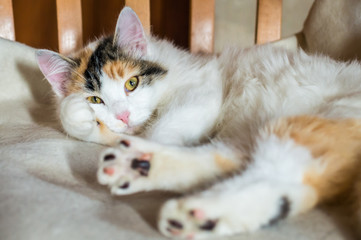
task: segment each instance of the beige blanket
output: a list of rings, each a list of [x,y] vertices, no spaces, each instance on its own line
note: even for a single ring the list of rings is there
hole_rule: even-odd
[[[32,239],[37,240],[62,239],[113,239],[136,240],[165,239],[156,230],[157,211],[164,200],[175,195],[170,193],[156,192],[146,193],[123,197],[115,197],[110,195],[108,190],[97,183],[95,175],[98,153],[103,147],[95,144],[77,141],[62,133],[56,120],[51,99],[50,87],[36,67],[34,49],[21,44],[0,39],[0,233],[0,239],[5,240]],[[339,209],[331,209],[325,210],[316,210],[251,234],[243,234],[226,239],[267,239],[288,240],[293,239],[316,240],[351,239],[347,226],[338,213]]]

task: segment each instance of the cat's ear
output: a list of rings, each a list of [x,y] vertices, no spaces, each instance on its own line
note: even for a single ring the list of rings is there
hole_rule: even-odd
[[[120,14],[118,18],[114,37],[115,37],[114,41],[119,47],[124,49],[128,52],[137,56],[144,56],[147,52],[147,41],[145,35],[144,30],[140,21],[137,15],[132,9],[128,7],[124,7]]]
[[[70,60],[67,60],[66,58],[55,52],[47,50],[36,50],[36,56],[39,68],[46,78],[51,85],[54,91],[58,97],[64,97],[66,92],[66,82],[70,80],[70,76],[72,67]]]

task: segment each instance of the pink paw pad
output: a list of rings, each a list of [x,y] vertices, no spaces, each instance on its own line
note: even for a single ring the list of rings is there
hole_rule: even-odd
[[[104,167],[103,170],[103,172],[107,175],[111,176],[115,173],[115,169],[111,167]]]
[[[203,210],[199,209],[195,209],[190,211],[190,215],[194,217],[195,219],[200,220],[204,220],[206,216],[205,217],[205,212]]]
[[[187,240],[193,240],[194,238],[194,234],[192,233],[193,234],[188,234],[186,237]]]

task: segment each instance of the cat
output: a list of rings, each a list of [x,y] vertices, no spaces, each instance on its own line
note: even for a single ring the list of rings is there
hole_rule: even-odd
[[[356,62],[338,62],[324,56],[311,56],[300,50],[293,52],[267,45],[245,49],[229,48],[217,55],[199,56],[177,48],[171,43],[146,34],[136,14],[126,6],[119,15],[114,36],[103,37],[91,43],[78,52],[66,56],[47,50],[37,50],[37,59],[39,67],[51,85],[58,100],[59,118],[66,133],[78,139],[111,146],[101,153],[97,177],[100,184],[109,186],[112,194],[123,195],[152,190],[167,190],[186,193],[183,197],[169,200],[162,207],[159,217],[159,230],[166,236],[178,238],[197,239],[248,232],[273,224],[282,219],[308,211],[317,205],[348,193],[354,194],[355,212],[360,213],[361,197],[360,171],[361,117],[361,65]]]

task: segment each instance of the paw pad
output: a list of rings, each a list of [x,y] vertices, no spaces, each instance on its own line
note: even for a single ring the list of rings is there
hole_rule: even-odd
[[[130,147],[130,142],[126,140],[122,140],[118,143],[121,145],[127,148]]]
[[[104,156],[104,161],[108,161],[113,160],[117,157],[113,154],[108,154]]]
[[[133,159],[132,163],[131,164],[131,168],[135,170],[139,171],[139,173],[143,176],[148,176],[148,174],[150,167],[150,162],[148,161],[136,159]]]
[[[183,229],[183,225],[179,222],[177,220],[169,219],[168,221],[169,225],[173,227],[174,228],[179,229]]]
[[[204,211],[199,209],[194,209],[196,210],[191,210],[189,213],[191,216],[199,220],[201,220],[205,219],[205,215]]]
[[[214,229],[217,223],[217,220],[207,220],[204,224],[199,227],[201,229],[206,231],[210,231]]]
[[[130,183],[129,182],[125,182],[124,184],[119,187],[119,188],[124,189],[130,188],[129,187]]]
[[[104,169],[103,167],[103,172],[107,175],[112,176],[115,172],[114,168],[109,167],[105,167]]]

